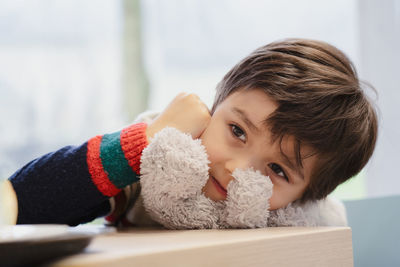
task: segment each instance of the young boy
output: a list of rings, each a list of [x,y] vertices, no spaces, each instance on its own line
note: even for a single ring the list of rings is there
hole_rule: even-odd
[[[303,202],[324,198],[339,185],[359,172],[368,161],[374,150],[377,133],[377,119],[374,109],[362,90],[354,67],[344,54],[332,46],[322,42],[298,39],[288,39],[261,47],[240,62],[229,71],[218,85],[214,104],[210,113],[205,105],[193,94],[179,94],[162,113],[151,122],[134,124],[117,133],[94,137],[79,147],[66,147],[37,159],[29,163],[9,178],[18,197],[18,223],[61,223],[74,225],[90,221],[113,211],[112,215],[123,213],[114,211],[122,206],[112,207],[113,203],[124,197],[121,190],[134,183],[139,181],[141,153],[155,134],[165,127],[170,126],[201,140],[207,152],[209,161],[209,178],[203,189],[204,195],[214,201],[224,200],[227,195],[227,185],[233,178],[231,174],[237,168],[253,168],[270,177],[274,187],[272,196],[269,201],[271,210],[281,209],[297,199]],[[108,200],[115,196],[114,202]]]

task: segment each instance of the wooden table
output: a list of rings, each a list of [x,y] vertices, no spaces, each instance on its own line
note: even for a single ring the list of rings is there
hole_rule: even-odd
[[[346,227],[323,227],[311,228],[277,227],[278,228],[256,229],[219,230],[193,230],[177,231],[158,229],[134,229],[124,232],[113,233],[96,237],[83,253],[64,258],[51,264],[52,267],[79,266],[110,266],[114,267],[121,266],[251,266],[353,266],[353,259],[351,229]]]

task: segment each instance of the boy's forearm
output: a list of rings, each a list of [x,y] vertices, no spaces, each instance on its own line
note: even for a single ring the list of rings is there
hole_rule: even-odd
[[[145,134],[146,124],[135,124],[117,133],[94,137],[82,145],[77,147],[69,146],[43,156],[29,163],[9,178],[17,195],[18,201],[18,223],[60,223],[74,225],[90,221],[98,217],[106,215],[110,210],[108,198],[114,196],[124,187],[138,180],[141,152],[147,144],[147,139]]]

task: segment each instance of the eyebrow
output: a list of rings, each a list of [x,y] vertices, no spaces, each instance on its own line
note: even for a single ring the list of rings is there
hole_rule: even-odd
[[[231,108],[232,112],[239,116],[245,123],[250,130],[254,131],[252,132],[260,133],[261,131],[248,117],[245,111],[242,110],[236,107]]]

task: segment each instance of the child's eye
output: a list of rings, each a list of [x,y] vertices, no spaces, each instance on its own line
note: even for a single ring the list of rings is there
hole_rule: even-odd
[[[272,163],[268,164],[268,165],[274,173],[275,173],[279,176],[280,176],[288,181],[289,181],[288,177],[287,176],[283,170],[280,166],[281,165],[279,165],[275,163]]]
[[[244,131],[239,127],[233,124],[230,124],[231,130],[234,136],[241,140],[242,142],[246,142],[246,135]]]

